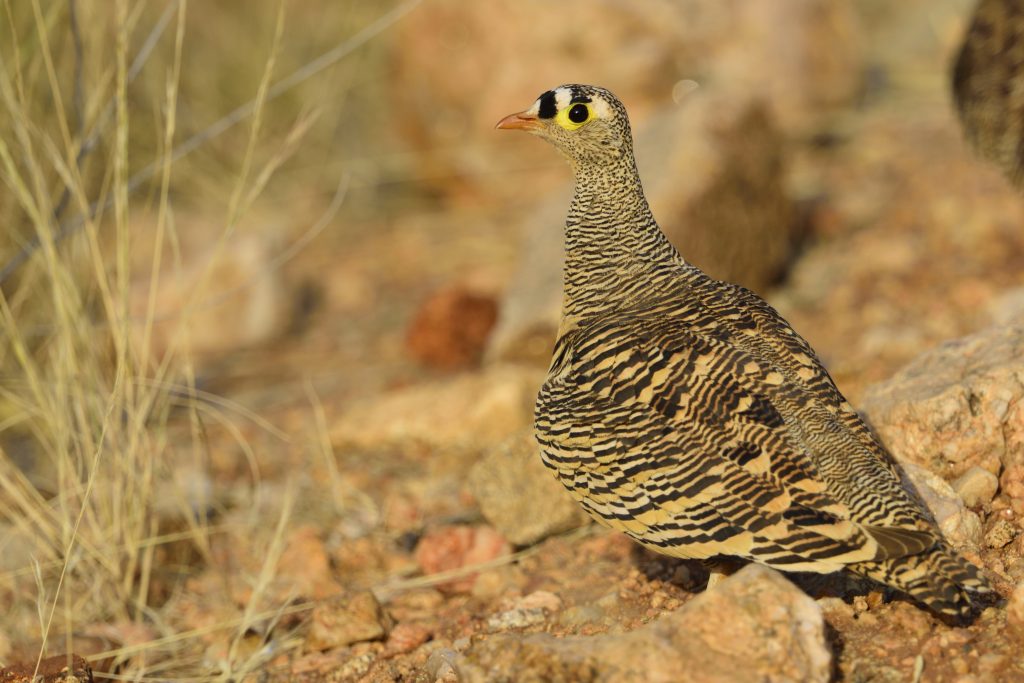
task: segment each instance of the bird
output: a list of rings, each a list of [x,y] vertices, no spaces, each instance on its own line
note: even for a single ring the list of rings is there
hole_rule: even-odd
[[[996,164],[1018,190],[1024,189],[1024,39],[1024,6],[1011,0],[981,0],[976,8],[955,61],[952,76],[952,89],[957,111],[967,139],[982,156]]]
[[[549,142],[568,160],[576,183],[565,226],[562,316],[549,370],[535,403],[534,430],[542,460],[590,516],[658,553],[715,564],[739,558],[789,572],[830,573],[845,569],[899,590],[938,613],[963,619],[974,613],[973,595],[992,591],[983,573],[949,546],[918,498],[906,488],[894,460],[838,388],[812,348],[772,306],[744,287],[713,279],[681,255],[658,226],[646,200],[635,161],[631,129],[625,107],[607,88],[568,83],[542,93],[530,108],[503,118],[495,128],[525,131]]]

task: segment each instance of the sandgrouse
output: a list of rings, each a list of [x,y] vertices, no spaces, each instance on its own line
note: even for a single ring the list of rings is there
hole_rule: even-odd
[[[742,287],[715,280],[682,258],[656,224],[644,195],[632,151],[632,138],[625,107],[607,90],[587,85],[564,85],[543,93],[529,109],[502,119],[496,128],[525,130],[551,142],[568,159],[575,176],[575,191],[566,222],[563,314],[552,362],[536,403],[535,430],[544,462],[591,516],[653,550],[676,557],[710,560],[724,556],[744,558],[786,571],[832,572],[845,568],[901,590],[940,613],[964,616],[972,611],[969,593],[991,590],[978,569],[951,550],[918,501],[906,491],[890,456],[839,391],[807,342],[765,301]]]
[[[978,4],[955,63],[952,82],[955,101],[967,138],[983,156],[992,161],[1006,174],[1018,189],[1024,189],[1024,6],[1015,0],[981,0]]]

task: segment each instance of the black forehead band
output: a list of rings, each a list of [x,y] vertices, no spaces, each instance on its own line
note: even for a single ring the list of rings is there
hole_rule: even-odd
[[[544,119],[555,118],[557,111],[555,91],[549,90],[541,95],[539,99],[540,103],[538,114],[539,117]]]

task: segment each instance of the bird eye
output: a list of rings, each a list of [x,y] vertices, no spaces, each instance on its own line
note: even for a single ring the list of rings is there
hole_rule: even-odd
[[[586,122],[590,115],[589,108],[584,104],[574,104],[568,112],[568,119],[574,123],[579,124]]]

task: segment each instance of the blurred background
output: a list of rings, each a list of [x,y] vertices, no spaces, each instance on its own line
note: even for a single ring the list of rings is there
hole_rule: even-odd
[[[509,556],[513,545],[485,533],[467,473],[480,456],[528,427],[559,317],[561,228],[571,191],[570,171],[558,154],[537,139],[492,130],[495,122],[562,82],[609,87],[630,109],[642,178],[655,216],[685,257],[717,277],[742,284],[765,296],[811,342],[851,401],[928,348],[1024,312],[1024,204],[1009,183],[964,144],[949,93],[951,67],[973,7],[971,0],[726,0],[519,0],[513,3],[228,0],[220,2],[4,1],[0,27],[0,327],[0,613],[0,663],[72,650],[121,675],[243,677],[294,656],[344,646],[303,636],[312,600],[453,568],[431,558],[430,533],[487,558]],[[503,594],[502,574],[490,591],[417,591],[436,620],[460,600],[495,601]],[[444,624],[408,637],[443,641]]]

